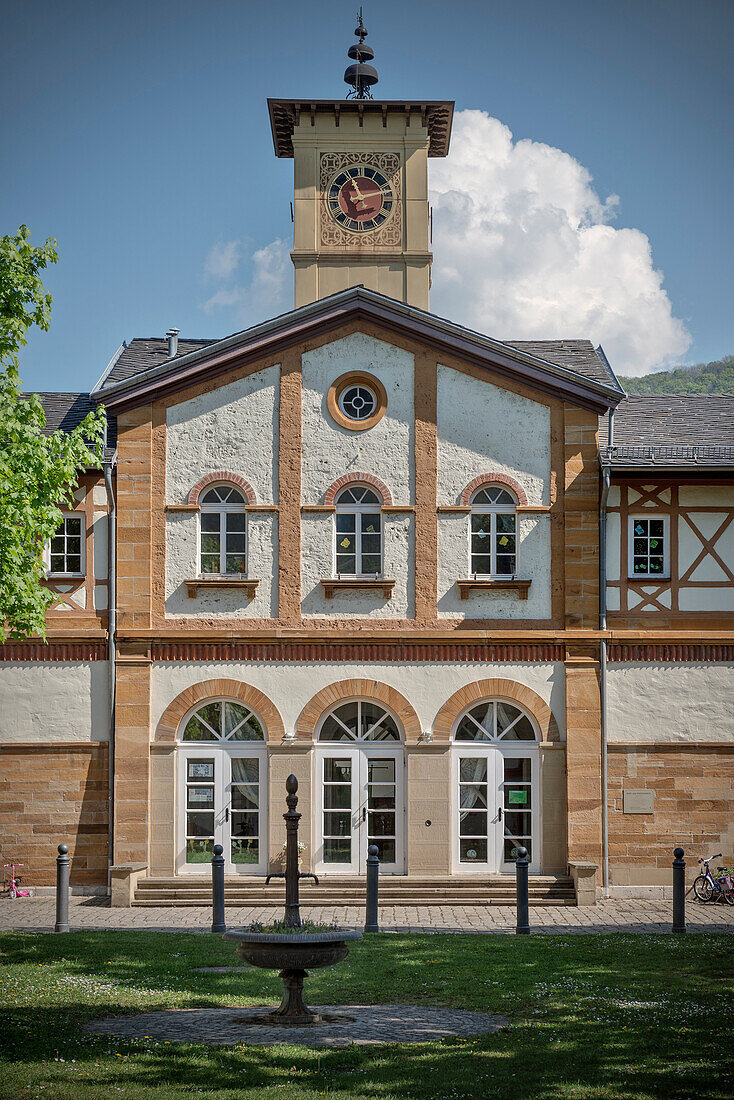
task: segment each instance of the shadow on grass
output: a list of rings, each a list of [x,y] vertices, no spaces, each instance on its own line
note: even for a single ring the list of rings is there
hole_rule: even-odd
[[[198,974],[193,967],[235,964],[233,947],[216,937],[185,934],[99,932],[62,936],[18,935],[0,938],[2,974],[14,972],[14,1004],[8,1005],[0,1042],[17,1084],[44,1084],[55,1100],[105,1097],[124,1085],[128,1097],[180,1098],[201,1089],[211,1098],[252,1095],[306,1097],[328,1094],[356,1098],[413,1098],[518,1097],[523,1100],[717,1097],[727,1093],[722,1083],[729,1070],[727,1010],[732,1009],[730,937],[536,937],[412,936],[366,937],[340,966],[311,974],[307,986],[310,1003],[417,1003],[454,1005],[508,1015],[512,1024],[499,1034],[474,1040],[332,1051],[288,1046],[269,1048],[168,1044],[81,1035],[81,1023],[92,1018],[167,1008],[277,1002],[281,983],[273,973]]]

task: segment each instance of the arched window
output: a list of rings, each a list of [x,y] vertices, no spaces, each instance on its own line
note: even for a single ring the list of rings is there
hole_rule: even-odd
[[[537,738],[535,726],[527,712],[515,705],[504,700],[495,699],[484,701],[469,708],[458,721],[454,736],[455,741],[486,742],[511,742],[526,741],[535,742]]]
[[[231,700],[217,700],[206,702],[195,709],[183,723],[181,738],[183,742],[196,742],[200,743],[225,742],[265,741],[265,733],[261,721],[250,708]]]
[[[475,576],[500,577],[517,575],[517,543],[516,500],[510,492],[502,486],[489,484],[481,487],[471,497],[470,536],[470,575]]]
[[[335,550],[336,576],[365,577],[379,577],[382,572],[382,525],[381,502],[376,492],[367,486],[351,485],[341,491],[336,499]]]
[[[246,524],[245,501],[240,491],[230,485],[223,484],[210,487],[201,497],[200,532],[200,574],[231,575],[246,574]]]
[[[336,742],[368,741],[372,742],[401,741],[400,730],[395,720],[385,707],[370,700],[353,700],[339,705],[331,710],[323,720],[318,737],[319,741]]]

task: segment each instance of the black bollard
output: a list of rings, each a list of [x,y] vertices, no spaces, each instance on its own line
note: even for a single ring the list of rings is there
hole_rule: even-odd
[[[516,934],[523,935],[530,933],[529,918],[528,874],[528,853],[525,847],[517,846],[516,871],[517,924],[516,929]]]
[[[379,932],[378,913],[379,865],[378,845],[372,844],[368,847],[366,879],[366,916],[364,928],[364,932]]]
[[[69,850],[67,844],[59,844],[58,849],[56,883],[56,918],[54,932],[63,933],[69,932],[68,903],[70,861],[68,853]]]
[[[673,910],[672,933],[686,933],[685,912],[685,869],[684,850],[678,846],[674,851],[673,872]]]
[[[211,929],[212,933],[221,933],[226,931],[224,889],[224,867],[225,863],[222,844],[214,844],[212,863],[212,899],[213,917]]]

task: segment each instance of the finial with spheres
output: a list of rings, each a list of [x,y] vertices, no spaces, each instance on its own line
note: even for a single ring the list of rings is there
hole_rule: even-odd
[[[348,57],[356,62],[347,68],[344,75],[344,81],[351,86],[352,90],[347,94],[347,99],[372,99],[371,87],[379,81],[377,71],[372,64],[366,64],[374,59],[374,52],[371,47],[365,45],[364,40],[368,33],[363,23],[361,7],[358,14],[358,25],[354,32],[355,36],[359,38],[359,42],[351,45],[348,51]]]

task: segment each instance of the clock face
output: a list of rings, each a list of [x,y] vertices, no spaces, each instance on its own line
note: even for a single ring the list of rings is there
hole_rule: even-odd
[[[360,164],[345,168],[332,178],[328,188],[327,201],[331,215],[337,223],[350,232],[362,233],[377,229],[390,217],[395,201],[394,193],[386,176],[379,170],[365,164]]]

